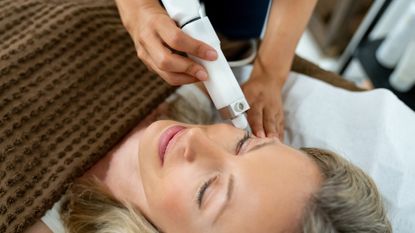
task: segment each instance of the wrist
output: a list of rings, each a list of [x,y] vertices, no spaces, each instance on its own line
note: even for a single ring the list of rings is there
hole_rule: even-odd
[[[261,62],[261,59],[256,59],[251,76],[251,79],[260,81],[265,84],[268,85],[272,86],[274,88],[282,89],[288,76],[290,68],[281,67],[277,64],[278,65],[268,65]]]

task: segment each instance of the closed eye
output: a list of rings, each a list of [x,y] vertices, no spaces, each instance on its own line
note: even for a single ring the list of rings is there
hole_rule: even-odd
[[[239,154],[241,149],[245,142],[249,140],[251,137],[251,133],[247,130],[246,129],[244,137],[237,142],[239,143],[237,143],[235,151],[236,155],[238,155]]]
[[[216,176],[212,177],[205,182],[203,184],[199,189],[197,195],[197,202],[199,209],[201,208],[203,201],[204,193],[205,195],[206,191],[213,182],[217,179],[219,175],[214,175]]]

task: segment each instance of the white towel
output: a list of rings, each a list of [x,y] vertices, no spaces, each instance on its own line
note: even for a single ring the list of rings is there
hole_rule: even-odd
[[[291,74],[283,90],[284,108],[286,122],[286,143],[294,147],[319,147],[331,150],[343,156],[350,161],[361,168],[374,179],[385,201],[394,232],[399,233],[415,233],[415,113],[410,109],[388,90],[380,89],[364,92],[351,92],[337,88],[320,81],[297,74]]]

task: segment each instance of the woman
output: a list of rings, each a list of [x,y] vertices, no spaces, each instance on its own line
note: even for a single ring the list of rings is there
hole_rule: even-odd
[[[182,121],[192,120],[196,123],[208,123],[213,117],[212,113],[203,113],[209,103],[196,89],[181,89],[176,99],[167,106],[163,106],[149,118],[138,126],[120,145],[90,170],[81,183],[73,187],[69,197],[68,211],[64,211],[63,218],[70,232],[106,232],[110,231],[129,232],[158,232],[276,232],[280,231],[295,232],[321,232],[335,230],[342,232],[392,232],[379,195],[373,182],[361,170],[330,152],[315,149],[295,150],[281,143],[277,137],[259,138],[227,125],[214,125],[206,126],[190,125],[172,121],[157,121],[151,124],[152,119],[162,112],[175,117]],[[100,182],[91,184],[88,180],[91,175],[96,176]]]

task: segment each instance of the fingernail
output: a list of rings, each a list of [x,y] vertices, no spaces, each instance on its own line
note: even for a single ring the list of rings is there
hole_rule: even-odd
[[[214,50],[208,50],[206,53],[205,57],[207,58],[205,59],[212,60],[216,60],[217,58],[217,52]]]
[[[196,77],[200,80],[207,80],[207,73],[203,70],[198,70],[200,71],[196,72]]]

